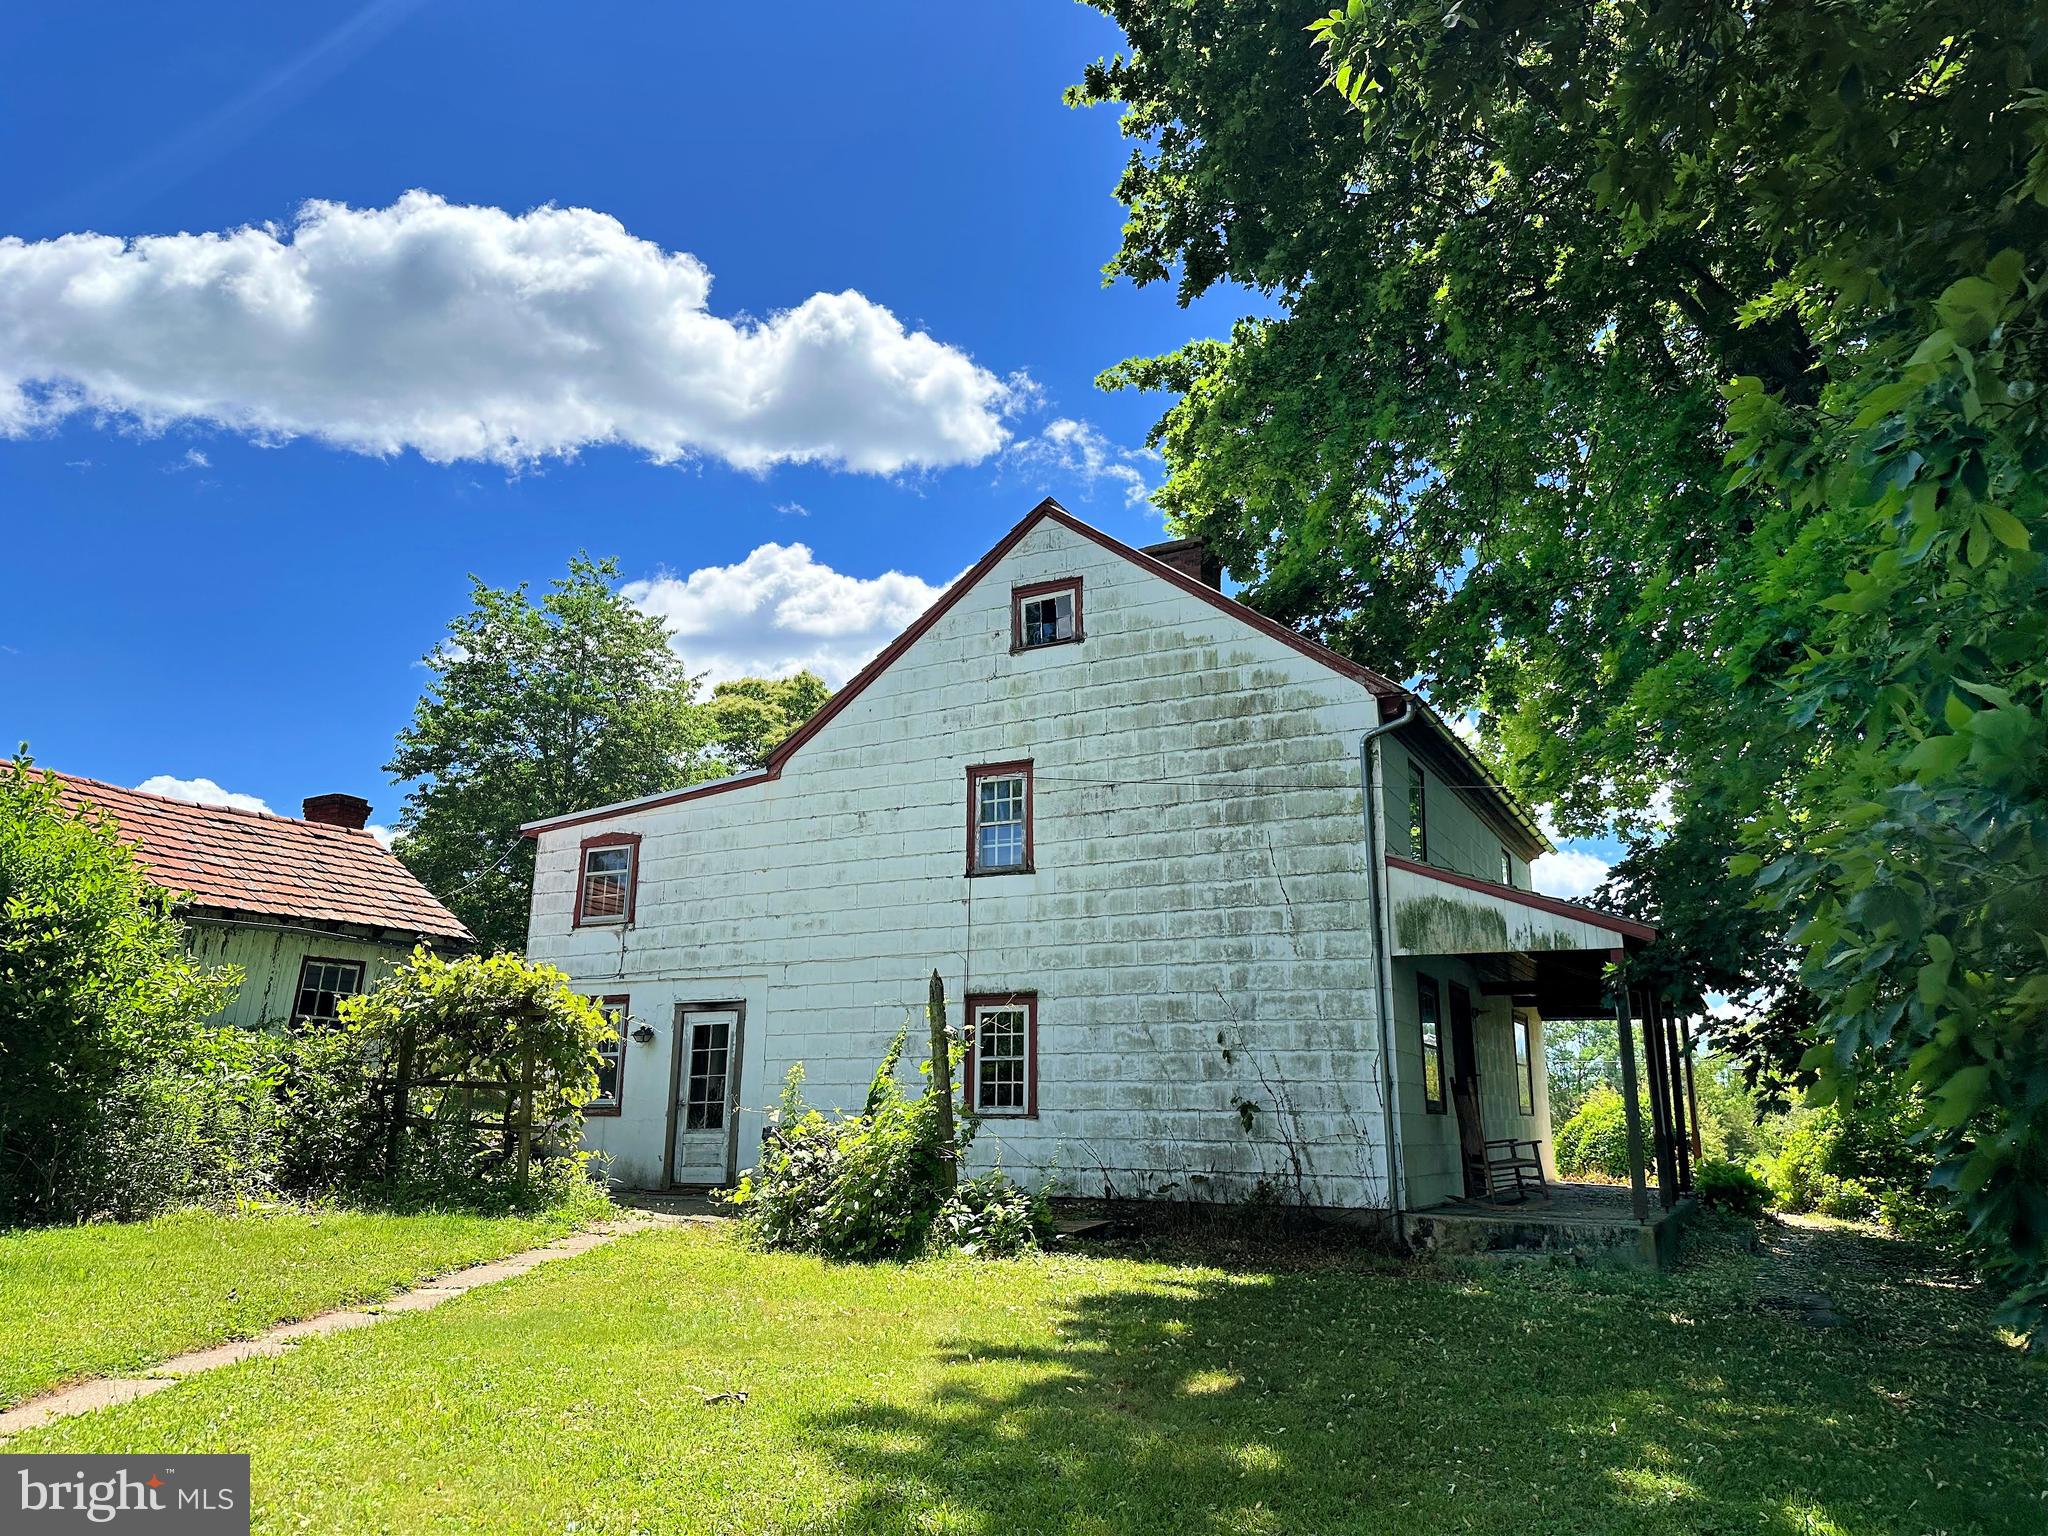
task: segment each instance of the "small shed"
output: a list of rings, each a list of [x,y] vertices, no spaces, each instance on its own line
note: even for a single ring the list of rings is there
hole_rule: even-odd
[[[341,999],[365,990],[422,944],[444,954],[473,947],[474,937],[367,827],[370,805],[358,795],[322,794],[304,799],[302,818],[180,800],[77,776],[57,774],[61,798],[74,809],[90,808],[113,821],[158,885],[189,897],[180,910],[192,955],[206,964],[236,964],[245,972],[244,984],[217,1021],[244,1027],[332,1020]]]

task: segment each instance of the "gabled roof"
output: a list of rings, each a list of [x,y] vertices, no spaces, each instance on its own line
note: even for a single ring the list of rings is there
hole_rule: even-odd
[[[770,754],[763,769],[662,794],[532,821],[521,826],[525,835],[601,820],[629,811],[661,807],[776,779],[789,759],[883,673],[948,612],[1040,522],[1052,521],[1359,685],[1378,700],[1384,719],[1405,713],[1442,736],[1450,748],[1471,766],[1538,847],[1550,847],[1534,820],[1422,698],[1387,677],[1305,637],[1181,571],[1085,523],[1048,496],[1037,505],[909,627],[860,670],[803,725]]]
[[[191,895],[193,906],[267,918],[356,925],[444,941],[471,942],[470,932],[367,830],[310,822],[257,811],[196,804],[71,775],[55,773],[62,802],[74,809],[89,805],[117,823],[122,839],[133,846],[155,884]]]

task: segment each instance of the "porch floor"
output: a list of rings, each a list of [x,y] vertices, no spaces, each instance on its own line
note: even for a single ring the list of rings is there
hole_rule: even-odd
[[[1653,1196],[1648,1221],[1638,1223],[1633,1214],[1631,1189],[1623,1185],[1553,1182],[1547,1194],[1533,1194],[1521,1202],[1457,1198],[1411,1212],[1408,1222],[1410,1244],[1421,1251],[1464,1254],[1518,1250],[1605,1256],[1649,1267],[1668,1267],[1675,1257],[1678,1234],[1693,1205],[1686,1199],[1666,1211]]]

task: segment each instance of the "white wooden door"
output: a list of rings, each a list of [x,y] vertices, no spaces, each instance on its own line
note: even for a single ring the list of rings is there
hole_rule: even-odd
[[[680,1010],[678,1019],[677,1048],[682,1054],[677,1076],[678,1100],[676,1107],[673,1182],[680,1185],[715,1185],[729,1183],[734,1173],[730,1164],[731,1128],[736,1106],[740,1016],[735,1010]]]

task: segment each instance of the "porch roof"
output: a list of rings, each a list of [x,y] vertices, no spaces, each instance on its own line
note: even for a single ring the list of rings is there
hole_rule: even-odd
[[[1655,928],[1599,909],[1441,869],[1393,854],[1386,856],[1395,955],[1498,954],[1608,951],[1655,940]]]

